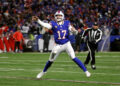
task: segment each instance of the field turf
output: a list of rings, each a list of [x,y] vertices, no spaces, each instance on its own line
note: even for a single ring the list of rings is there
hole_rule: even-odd
[[[51,53],[16,53],[18,54],[6,53],[0,54],[0,86],[120,86],[120,52],[102,52],[104,53],[97,52],[96,55],[96,65],[97,69],[96,70],[92,70],[90,66],[90,63],[87,67],[87,69],[91,72],[92,76],[89,78],[86,77],[84,73],[69,57],[66,53],[62,53],[56,60],[48,71],[45,76],[42,77],[42,79],[36,79],[36,75],[43,69],[45,64],[49,57],[49,54]],[[83,63],[87,55],[87,52],[82,52],[75,55],[82,61]]]

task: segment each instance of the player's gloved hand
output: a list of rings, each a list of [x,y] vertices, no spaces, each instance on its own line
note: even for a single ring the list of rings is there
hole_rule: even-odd
[[[32,20],[35,21],[37,21],[39,18],[36,16],[32,16]]]

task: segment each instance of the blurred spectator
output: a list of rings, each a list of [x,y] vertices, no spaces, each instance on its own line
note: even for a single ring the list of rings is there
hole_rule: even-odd
[[[9,37],[9,41],[8,39],[11,51],[12,52],[14,52],[15,45],[15,41],[13,37],[13,31],[11,31]]]
[[[48,48],[50,37],[49,30],[46,29],[46,31],[43,35],[44,45],[43,50],[44,52],[48,52]]]
[[[27,21],[22,27],[21,31],[22,33],[24,38],[28,38],[29,37],[28,33],[30,29],[30,26],[29,28]]]
[[[10,48],[9,41],[8,42],[9,38],[9,33],[7,32],[3,38],[6,49],[6,52],[10,52]]]
[[[17,28],[17,30],[13,35],[13,37],[15,41],[15,47],[14,52],[21,52],[22,50],[21,46],[22,48],[21,44],[22,45],[24,39],[22,34],[19,28]]]
[[[75,43],[76,47],[75,49],[76,53],[80,51],[81,38],[82,34],[81,31],[82,33],[81,29],[78,29],[78,33],[75,38],[76,38],[76,43],[75,41],[76,45]]]
[[[39,26],[38,25],[31,22],[31,16],[35,15],[40,17],[40,19],[45,20],[47,19],[48,21],[54,19],[54,14],[56,10],[62,10],[65,14],[65,18],[71,21],[71,22],[75,27],[77,29],[83,27],[83,24],[88,27],[90,28],[93,24],[93,22],[97,21],[100,27],[100,29],[105,22],[112,32],[111,31],[111,35],[120,35],[120,0],[0,0],[0,28],[3,27],[5,27],[8,32],[12,31],[15,32],[15,28],[18,27],[22,29],[23,30],[23,34],[25,37],[25,34],[29,33],[28,31],[28,27],[33,34],[33,35],[38,34],[39,34],[40,30]],[[3,30],[2,36],[4,37],[4,32]],[[29,25],[26,26],[27,22]],[[3,50],[5,49],[3,48],[2,48]],[[8,27],[8,30],[7,29]]]

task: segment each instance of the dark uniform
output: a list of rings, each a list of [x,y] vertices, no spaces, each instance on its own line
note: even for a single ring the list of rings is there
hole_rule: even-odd
[[[43,34],[44,45],[43,50],[44,52],[48,52],[49,43],[50,37],[50,36],[49,32],[45,32],[45,34]]]
[[[89,62],[91,59],[91,67],[92,69],[96,69],[95,64],[95,50],[97,49],[97,45],[98,43],[101,39],[102,35],[102,31],[98,28],[98,24],[96,23],[95,22],[92,28],[89,28],[87,29],[83,32],[82,37],[83,38],[85,38],[86,35],[87,37],[86,41],[89,52],[87,57],[84,63],[85,65],[86,66]]]
[[[75,51],[78,52],[80,51],[81,37],[81,35],[82,35],[79,31],[75,38],[76,39],[75,46],[76,44],[75,49]]]

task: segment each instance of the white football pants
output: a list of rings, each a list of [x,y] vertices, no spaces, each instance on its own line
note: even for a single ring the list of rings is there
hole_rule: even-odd
[[[51,54],[49,58],[49,61],[53,62],[58,56],[61,52],[66,51],[71,58],[72,59],[76,58],[75,57],[75,53],[71,45],[70,41],[62,45],[56,44],[52,50]]]

